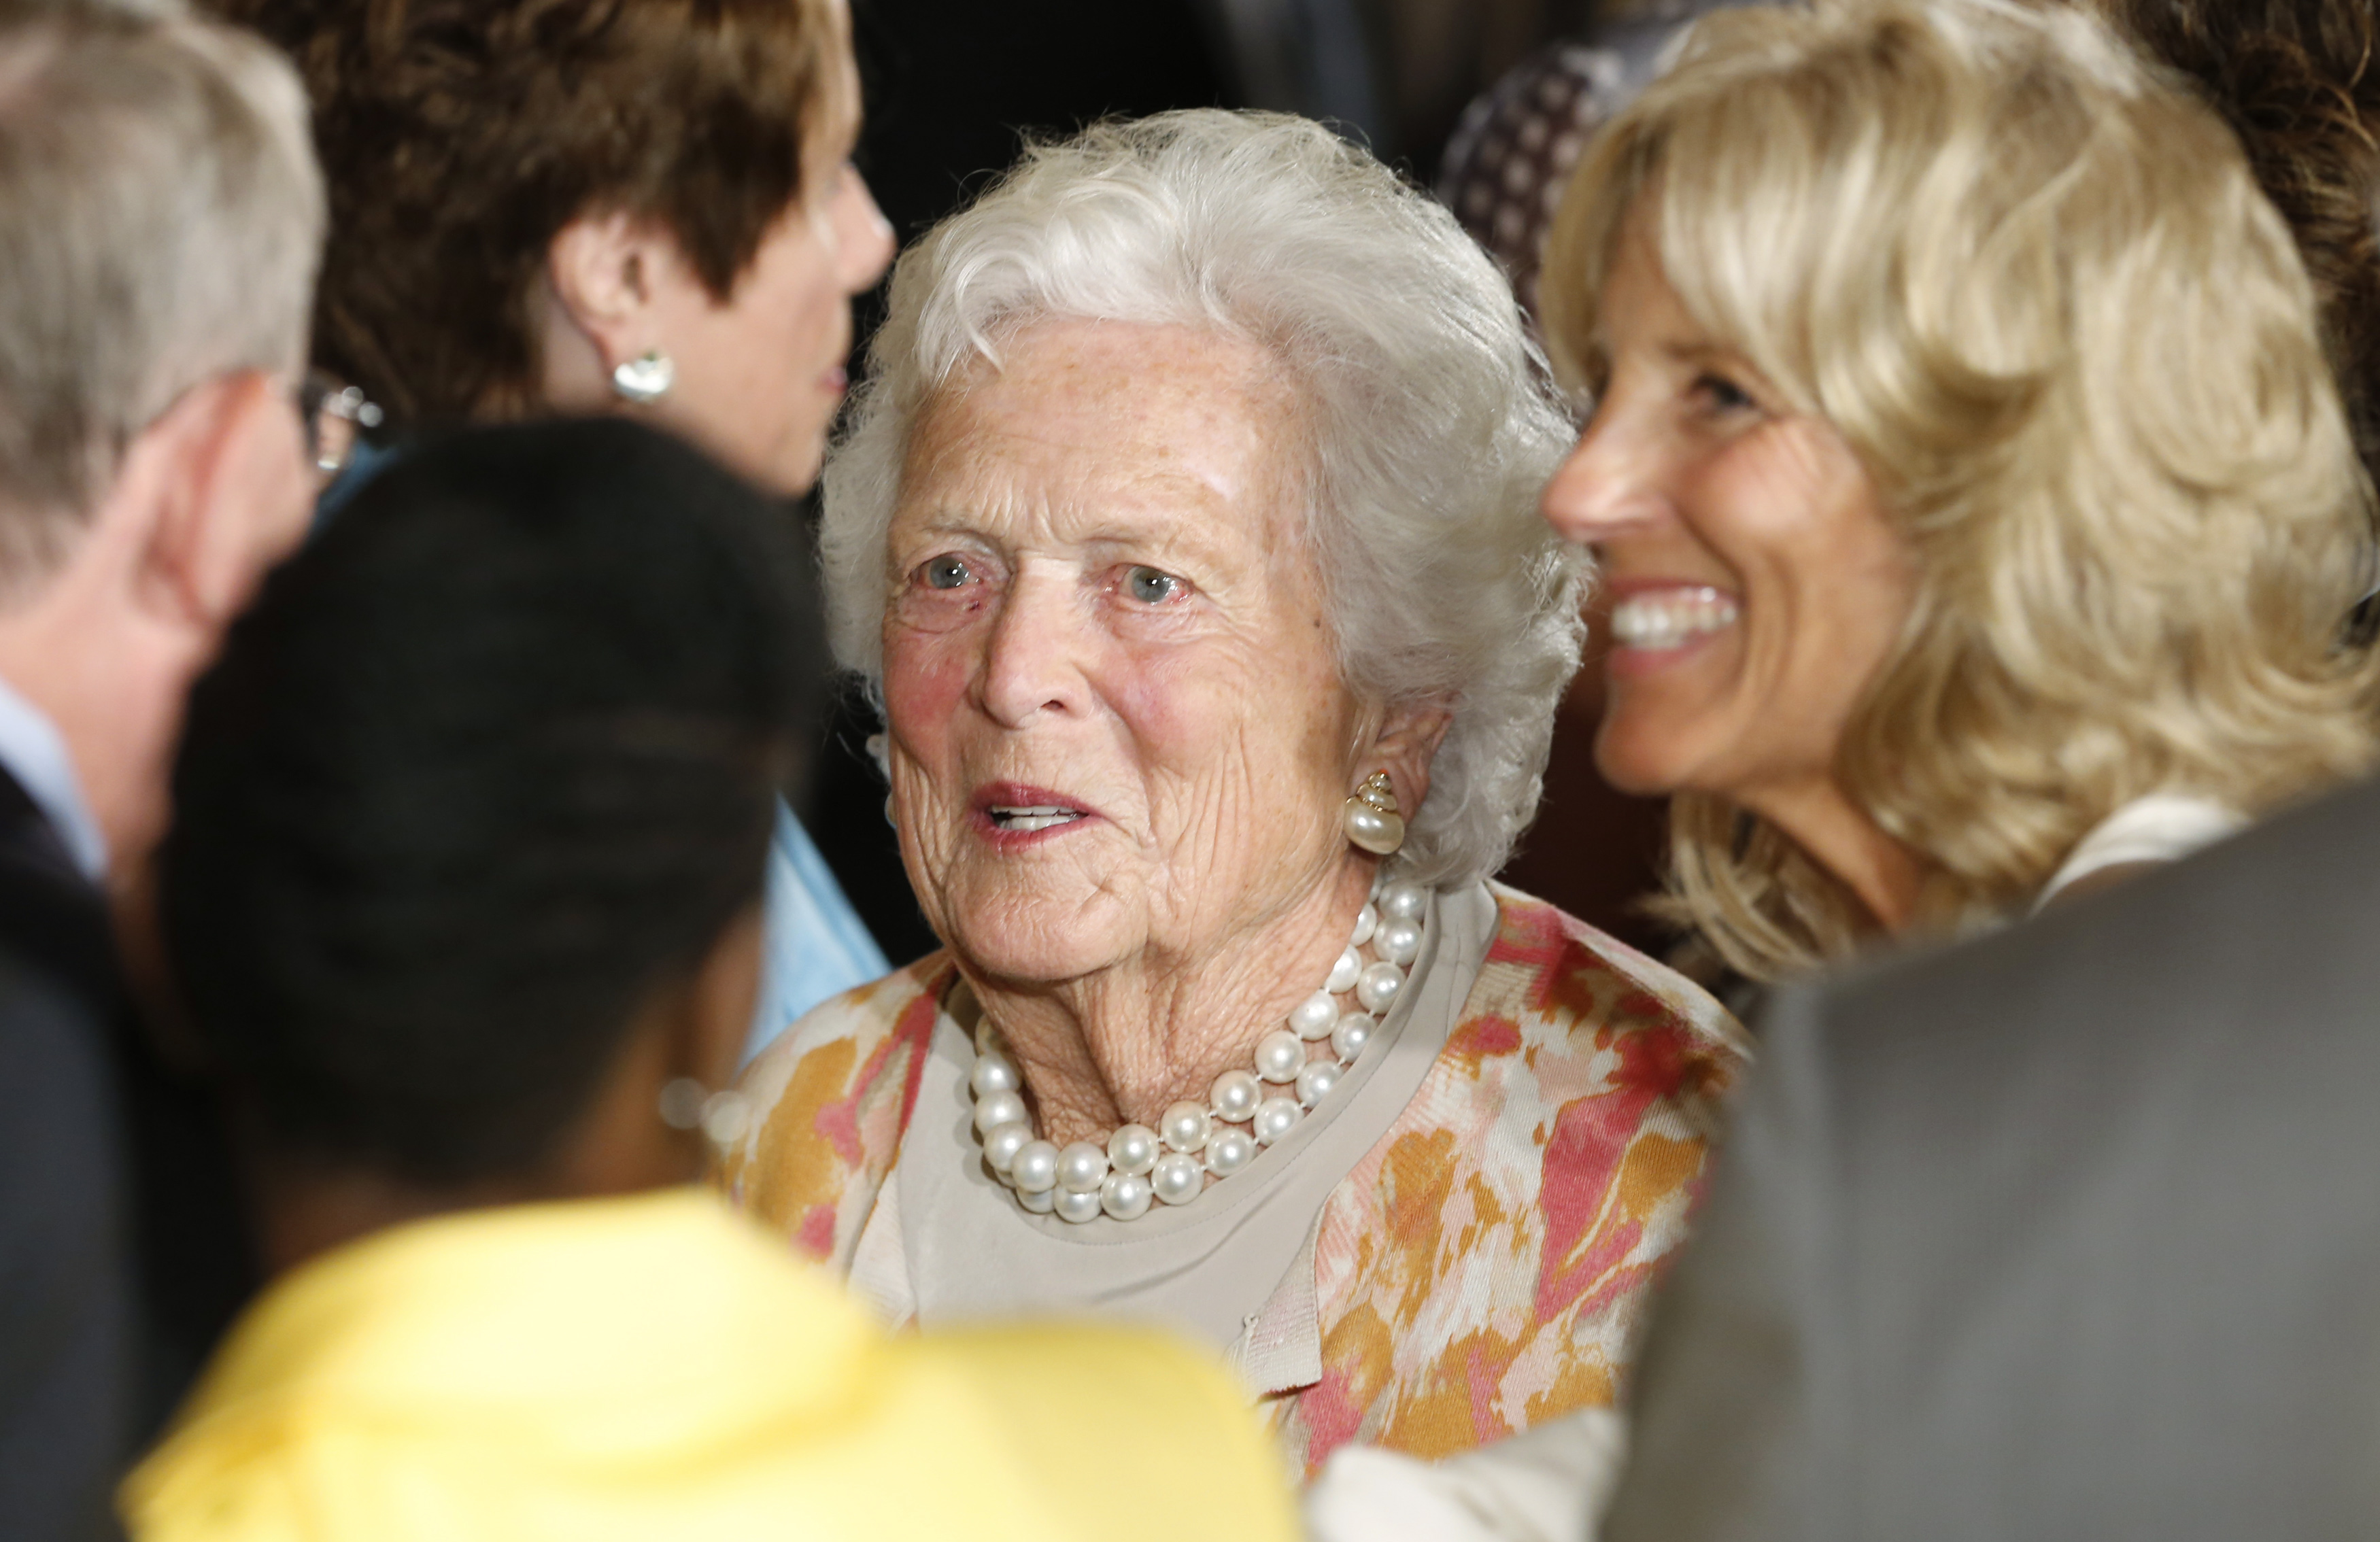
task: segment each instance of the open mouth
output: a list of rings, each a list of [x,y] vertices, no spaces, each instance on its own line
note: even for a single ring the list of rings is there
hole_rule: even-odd
[[[1086,818],[1084,811],[1061,806],[1038,805],[1025,807],[994,805],[986,809],[987,815],[996,828],[1007,832],[1029,833],[1050,829]]]
[[[1610,617],[1613,640],[1623,648],[1646,650],[1674,650],[1736,624],[1741,612],[1735,598],[1715,588],[1697,586],[1638,590],[1615,604]]]
[[[971,801],[975,816],[992,836],[1023,839],[1058,832],[1093,819],[1096,811],[1050,788],[1013,782],[998,782],[978,787]]]

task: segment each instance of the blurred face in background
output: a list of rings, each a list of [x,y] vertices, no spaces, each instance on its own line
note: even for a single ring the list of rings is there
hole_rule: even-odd
[[[892,231],[850,159],[860,125],[860,96],[845,23],[836,42],[830,95],[805,140],[802,191],[771,227],[724,303],[713,297],[689,264],[662,256],[652,280],[653,337],[676,366],[676,382],[655,409],[663,419],[763,487],[790,495],[807,491],[817,479],[829,430],[844,397],[852,333],[850,299],[876,285],[895,252]]]
[[[1597,552],[1613,620],[1597,763],[1615,786],[1638,793],[1706,792],[1767,814],[1810,795],[1831,795],[1837,751],[1851,711],[1887,658],[1914,601],[1912,559],[1867,474],[1842,436],[1825,419],[1794,411],[1746,361],[1689,315],[1666,279],[1641,217],[1631,217],[1597,311],[1607,373],[1586,431],[1543,495],[1543,513],[1558,531]]]

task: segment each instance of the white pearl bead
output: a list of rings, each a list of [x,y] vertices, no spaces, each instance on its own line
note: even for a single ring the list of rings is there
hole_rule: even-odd
[[[1205,1170],[1198,1158],[1186,1152],[1173,1151],[1160,1159],[1150,1174],[1151,1186],[1157,1198],[1169,1205],[1185,1204],[1198,1196],[1205,1186]]]
[[[1302,1105],[1310,1109],[1329,1095],[1342,1073],[1342,1067],[1330,1062],[1317,1060],[1301,1068],[1295,1082],[1296,1094]]]
[[[1389,884],[1382,890],[1378,902],[1378,912],[1385,920],[1419,920],[1427,908],[1427,891],[1418,884],[1400,881]]]
[[[751,1123],[751,1103],[742,1093],[729,1089],[712,1093],[702,1104],[700,1122],[701,1130],[712,1143],[722,1147],[733,1147],[741,1140]]]
[[[1253,1122],[1253,1134],[1260,1144],[1269,1145],[1289,1134],[1302,1118],[1304,1111],[1296,1100],[1289,1097],[1274,1097],[1261,1104]]]
[[[1256,1138],[1246,1132],[1234,1129],[1226,1129],[1218,1133],[1208,1144],[1206,1153],[1206,1170],[1219,1177],[1227,1177],[1244,1168],[1256,1158],[1258,1149]]]
[[[1074,1224],[1083,1224],[1098,1218],[1102,1212],[1101,1192],[1096,1187],[1089,1191],[1058,1190],[1053,1208],[1062,1219]]]
[[[1289,1030],[1301,1039],[1314,1039],[1326,1036],[1338,1014],[1338,1007],[1328,991],[1317,991],[1304,1000],[1292,1011],[1287,1019]]]
[[[1234,1070],[1225,1073],[1217,1078],[1210,1090],[1210,1104],[1215,1118],[1228,1123],[1243,1123],[1251,1118],[1263,1095],[1258,1079],[1249,1072]]]
[[[1013,1090],[997,1090],[978,1099],[974,1111],[974,1123],[979,1134],[986,1134],[1002,1124],[1024,1122],[1029,1117],[1021,1094]]]
[[[1359,978],[1356,990],[1357,1001],[1367,1013],[1383,1014],[1396,999],[1403,982],[1403,974],[1396,965],[1379,961],[1368,966]]]
[[[1136,1177],[1147,1174],[1154,1166],[1161,1152],[1160,1138],[1154,1131],[1136,1123],[1129,1123],[1119,1128],[1110,1138],[1107,1148],[1108,1161],[1117,1173]]]
[[[1354,947],[1344,950],[1333,965],[1326,982],[1323,992],[1326,996],[1343,993],[1353,988],[1362,966],[1360,958]],[[1305,1035],[1310,1038],[1320,1035]]]
[[[986,1160],[992,1171],[1005,1180],[1009,1178],[1014,1159],[1024,1147],[1035,1138],[1030,1125],[1020,1121],[997,1126],[985,1136],[984,1147]]]
[[[970,1088],[978,1099],[997,1092],[1019,1090],[1022,1081],[1017,1067],[1006,1055],[994,1050],[980,1052],[970,1073]]]
[[[1098,1146],[1087,1141],[1072,1142],[1060,1152],[1057,1167],[1057,1184],[1062,1189],[1073,1192],[1096,1192],[1107,1175],[1108,1160],[1105,1151]]]
[[[1031,1213],[1045,1214],[1052,1212],[1061,1191],[1053,1186],[1035,1192],[1018,1191],[1018,1200],[1022,1208]]]
[[[1351,939],[1351,948],[1361,947],[1370,939],[1376,929],[1379,918],[1376,905],[1367,902],[1358,915]]]
[[[1390,855],[1399,849],[1404,839],[1404,822],[1400,815],[1376,810],[1358,801],[1349,801],[1342,808],[1342,828],[1349,840],[1361,849],[1378,856]]]
[[[1351,1062],[1358,1058],[1368,1041],[1374,1027],[1374,1019],[1363,1013],[1351,1013],[1342,1018],[1333,1032],[1331,1038],[1333,1051],[1342,1062]]]
[[[1059,1149],[1047,1140],[1034,1139],[1020,1147],[1012,1159],[1010,1171],[1014,1185],[1021,1194],[1031,1195],[1052,1190],[1058,1182]]]
[[[1135,1220],[1149,1209],[1154,1197],[1152,1185],[1146,1177],[1135,1173],[1118,1172],[1110,1175],[1103,1183],[1100,1192],[1101,1208],[1109,1215],[1120,1220]]]
[[[1408,920],[1394,920],[1383,926],[1376,938],[1375,948],[1387,962],[1402,966],[1410,965],[1417,954],[1421,940],[1421,927],[1415,922]]]
[[[1212,1120],[1207,1110],[1195,1103],[1184,1100],[1170,1106],[1161,1117],[1160,1131],[1164,1143],[1175,1152],[1194,1153],[1203,1149],[1211,1135]]]
[[[1266,1034],[1255,1049],[1255,1062],[1258,1075],[1266,1082],[1281,1084],[1293,1081],[1305,1059],[1305,1043],[1297,1034],[1277,1029]]]

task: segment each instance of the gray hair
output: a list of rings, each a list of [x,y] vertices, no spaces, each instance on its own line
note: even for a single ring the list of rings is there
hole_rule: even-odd
[[[0,597],[21,592],[66,558],[135,437],[189,387],[225,370],[300,367],[325,218],[322,182],[310,147],[304,91],[288,63],[260,40],[164,0],[6,0],[0,4]]]
[[[911,430],[934,395],[978,358],[998,368],[1001,341],[1038,322],[1060,319],[1185,325],[1256,342],[1281,361],[1306,405],[1307,530],[1320,550],[1342,674],[1349,686],[1390,705],[1444,698],[1454,711],[1399,862],[1420,881],[1465,882],[1496,870],[1536,809],[1556,701],[1579,661],[1586,564],[1536,517],[1536,496],[1568,445],[1572,430],[1503,276],[1443,208],[1315,123],[1280,115],[1196,110],[1095,126],[1068,141],[1033,145],[1004,179],[902,256],[849,427],[824,471],[821,541],[834,646],[841,662],[865,677],[880,704],[880,626],[888,597],[887,537]]]

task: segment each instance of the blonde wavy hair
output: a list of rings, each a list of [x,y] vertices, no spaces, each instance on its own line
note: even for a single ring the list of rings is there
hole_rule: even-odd
[[[1797,410],[1824,417],[1857,454],[1914,554],[1919,586],[1909,621],[1846,729],[1837,771],[1856,807],[1929,866],[1923,920],[1947,927],[2024,905],[2089,829],[2132,798],[2165,790],[2216,798],[2250,814],[2364,770],[2374,759],[2372,664],[2340,642],[2342,624],[2374,574],[2372,506],[2317,334],[2313,298],[2289,237],[2223,123],[2079,12],[1974,0],[1846,2],[1722,12],[1699,24],[1676,67],[1606,128],[1585,156],[1552,230],[1541,292],[1550,353],[1574,386],[1598,374],[1597,305],[1624,225],[1640,218],[1685,310],[1743,355]],[[1740,971],[1768,978],[1847,953],[1876,925],[1858,900],[1776,828],[1716,796],[1686,793],[1673,803],[1670,906]]]

